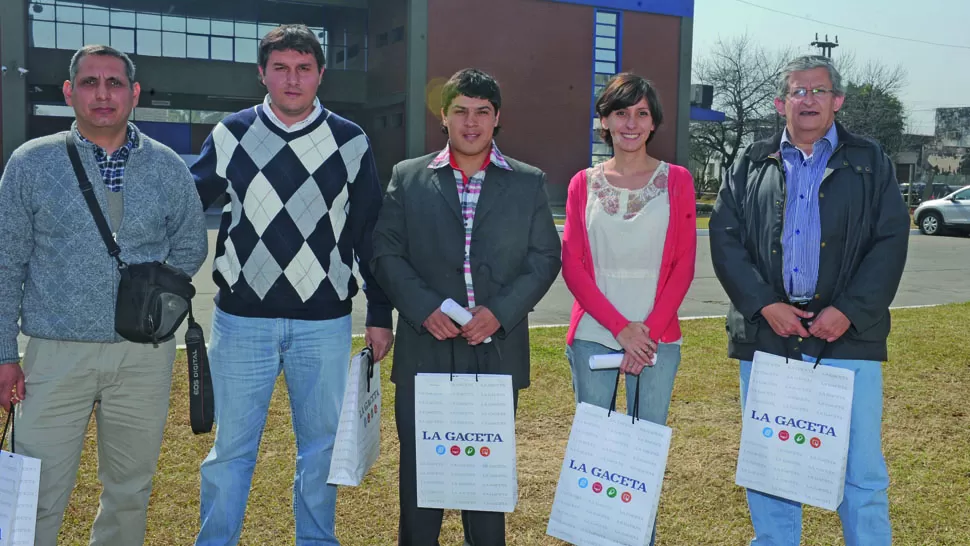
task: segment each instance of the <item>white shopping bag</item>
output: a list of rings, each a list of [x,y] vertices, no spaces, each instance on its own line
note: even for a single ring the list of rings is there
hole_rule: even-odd
[[[373,362],[372,349],[365,348],[351,360],[339,423],[327,483],[335,485],[358,486],[378,458],[380,449],[380,421],[381,405],[380,362]]]
[[[1,450],[0,451],[0,546],[32,546],[34,542],[41,460]],[[11,450],[13,450],[13,412],[8,415],[7,423],[11,428]],[[8,426],[5,426],[0,437],[0,447],[2,445]]]
[[[415,404],[417,501],[418,507],[500,512],[512,512],[517,502],[517,475],[512,380],[510,375],[474,374],[434,374],[418,373],[415,379]]]
[[[854,382],[854,375],[851,371],[758,352],[754,356],[743,415],[741,440],[736,476],[737,485],[797,502],[835,511],[843,499]]]
[[[672,433],[669,427],[638,419],[586,403],[579,403],[576,409],[546,534],[580,546],[641,546],[649,544],[656,516]]]

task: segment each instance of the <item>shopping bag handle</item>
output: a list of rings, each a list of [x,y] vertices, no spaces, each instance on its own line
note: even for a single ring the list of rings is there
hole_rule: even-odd
[[[449,377],[449,381],[453,382],[453,379],[456,372],[455,367],[456,367],[455,350],[455,338],[451,340],[452,346]],[[480,356],[477,351],[473,351],[475,355],[475,362],[476,366],[475,371],[475,381],[478,382],[479,378],[478,376],[481,374],[480,367]],[[496,349],[498,348],[496,344]]]
[[[823,345],[818,357],[817,357],[813,366],[813,370],[817,368],[825,357],[826,351],[830,349],[831,344],[826,340]],[[785,358],[786,364],[788,364],[790,359],[787,355]]]
[[[631,414],[632,422],[634,423],[641,418],[639,418],[639,406],[640,384],[640,376],[638,373],[636,382],[634,402]],[[616,411],[616,405],[619,383],[619,379],[623,372],[618,369],[614,389],[612,396],[610,407],[608,412],[608,416],[612,414],[612,412]]]
[[[2,448],[3,442],[6,437],[8,429],[10,430],[10,452],[15,454],[14,439],[14,419],[15,405],[11,402],[10,410],[1,434],[0,432],[0,448]]]
[[[361,355],[366,359],[367,363],[366,373],[367,375],[367,392],[369,393],[371,390],[371,381],[374,376],[374,358],[373,347],[367,346],[361,351]]]

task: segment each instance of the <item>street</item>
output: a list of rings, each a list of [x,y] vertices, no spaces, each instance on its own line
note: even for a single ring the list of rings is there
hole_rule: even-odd
[[[909,306],[939,304],[970,301],[970,279],[966,276],[970,268],[970,237],[933,237],[913,235],[910,240],[909,254],[903,278],[893,306]],[[680,311],[681,317],[717,316],[726,314],[728,300],[714,274],[710,257],[709,238],[705,235],[698,237],[698,252],[695,279]],[[560,276],[529,318],[532,325],[567,325],[573,299]],[[213,257],[211,253],[199,273],[193,278],[198,293],[193,303],[195,315],[208,337],[216,289],[211,276]],[[354,333],[362,333],[364,329],[365,299],[360,292],[354,300]],[[218,216],[209,216],[209,248],[214,250],[217,233]],[[26,345],[26,337],[20,336],[19,340],[21,353]],[[177,337],[180,344],[184,341],[184,324]]]

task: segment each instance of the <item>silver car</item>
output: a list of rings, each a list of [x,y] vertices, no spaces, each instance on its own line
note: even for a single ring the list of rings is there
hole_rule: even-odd
[[[923,202],[914,212],[914,218],[922,233],[926,235],[938,235],[948,230],[970,233],[970,186],[966,186],[942,198]]]

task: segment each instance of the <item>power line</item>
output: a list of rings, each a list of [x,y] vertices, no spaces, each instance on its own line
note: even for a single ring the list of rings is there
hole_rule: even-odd
[[[798,15],[768,7],[744,0],[734,0],[737,2],[771,12],[820,24],[870,35],[886,38],[942,47],[970,50],[970,46],[966,45],[949,44],[885,34],[827,22],[808,17]]]

